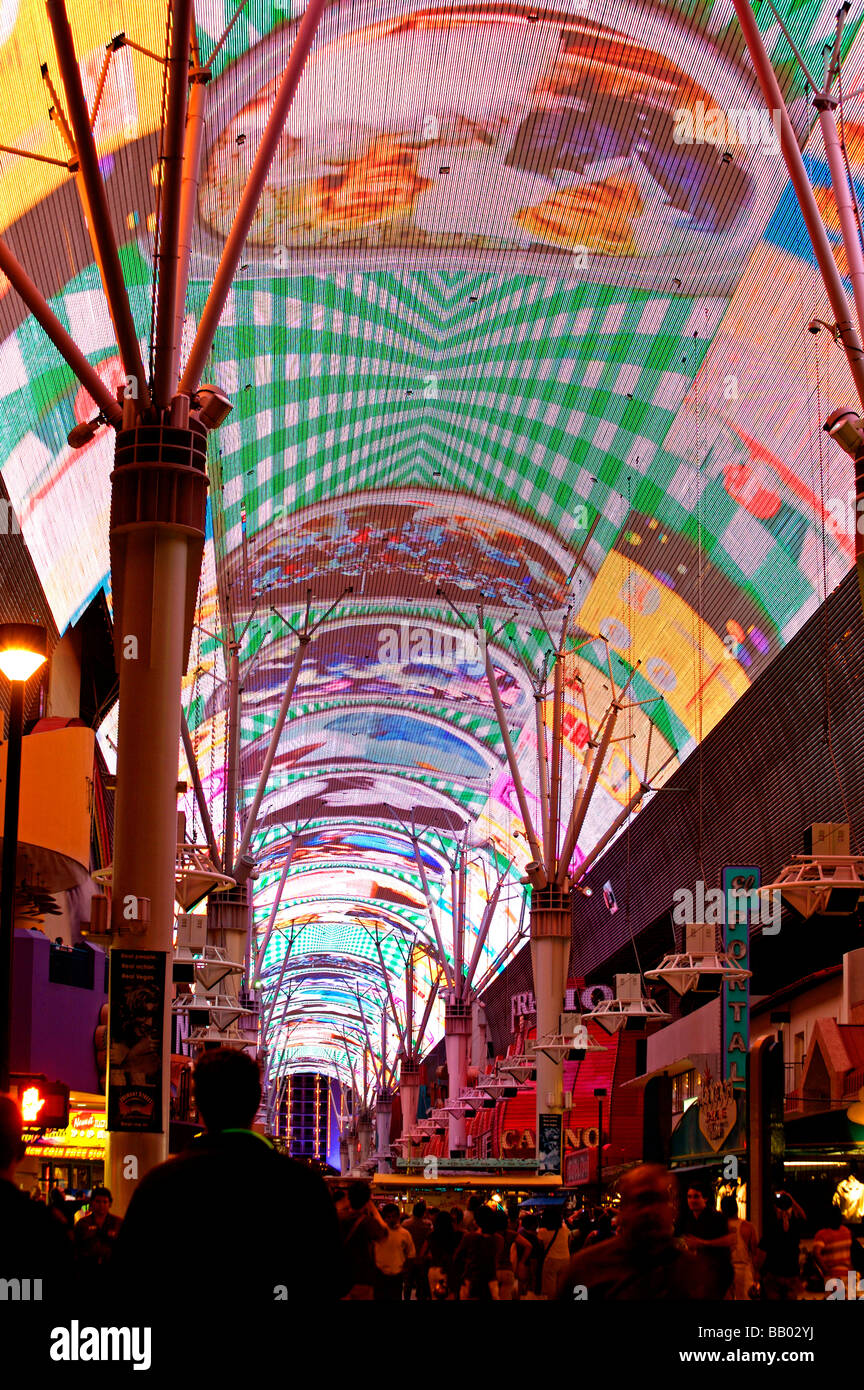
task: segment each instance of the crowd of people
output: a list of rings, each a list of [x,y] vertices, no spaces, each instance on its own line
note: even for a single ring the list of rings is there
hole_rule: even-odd
[[[397,1203],[387,1202],[378,1212],[368,1183],[359,1179],[334,1192],[349,1285],[345,1298],[352,1300],[509,1300],[520,1296],[527,1299],[555,1297],[558,1276],[569,1260],[568,1232],[558,1212],[540,1218],[529,1212],[520,1217],[515,1203],[508,1208],[488,1205],[481,1195],[470,1196],[465,1206],[439,1207],[431,1214],[424,1200],[414,1203],[410,1216],[402,1221]]]
[[[620,1186],[620,1205],[612,1212],[586,1206],[567,1219],[561,1206],[547,1206],[540,1212],[488,1205],[482,1195],[471,1196],[464,1211],[459,1205],[430,1212],[424,1201],[415,1202],[410,1216],[400,1221],[399,1208],[393,1201],[377,1210],[368,1183],[359,1180],[334,1192],[350,1282],[347,1299],[524,1300],[590,1297],[597,1299],[656,1299],[660,1298],[783,1301],[825,1292],[831,1279],[846,1285],[849,1274],[861,1260],[861,1249],[836,1206],[827,1208],[803,1258],[802,1236],[810,1225],[803,1209],[787,1192],[777,1192],[761,1241],[752,1223],[740,1217],[735,1197],[724,1196],[717,1210],[710,1189],[695,1183],[687,1187],[686,1208],[676,1218],[669,1173],[662,1168],[642,1164],[623,1177]]]
[[[375,1202],[368,1181],[345,1181],[329,1190],[322,1177],[279,1152],[252,1127],[262,1094],[257,1064],[246,1053],[220,1049],[204,1053],[194,1071],[196,1105],[205,1129],[182,1153],[157,1166],[138,1184],[123,1220],[111,1213],[112,1195],[104,1186],[93,1189],[87,1213],[72,1225],[62,1194],[52,1193],[50,1203],[34,1202],[15,1185],[15,1170],[25,1150],[20,1112],[10,1097],[0,1096],[0,1279],[38,1279],[43,1300],[122,1298],[145,1307],[164,1303],[166,1288],[181,1267],[189,1300],[212,1307],[244,1295],[255,1301],[443,1301],[725,1299],[791,1300],[825,1293],[831,1279],[844,1283],[861,1261],[861,1246],[835,1205],[814,1223],[788,1192],[777,1192],[760,1240],[753,1224],[740,1217],[735,1196],[723,1196],[718,1210],[711,1190],[693,1180],[676,1215],[671,1174],[658,1165],[639,1165],[619,1179],[619,1205],[612,1210],[587,1206],[566,1218],[562,1205],[490,1204],[482,1194],[432,1210],[419,1200],[404,1217],[396,1201]],[[802,1236],[814,1232],[802,1261]]]

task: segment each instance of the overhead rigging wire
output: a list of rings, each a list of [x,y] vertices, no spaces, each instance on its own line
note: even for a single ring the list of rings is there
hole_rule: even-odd
[[[824,464],[822,434],[820,429],[818,436],[819,469],[820,483],[822,564],[823,597],[822,601],[824,642],[824,695],[825,707],[823,725],[829,756],[838,785],[846,819],[856,851],[860,856],[861,850],[850,812],[845,788],[833,747],[830,678],[831,647],[830,640],[828,604],[827,527],[825,504]],[[822,419],[818,352],[816,358],[816,385],[819,419]],[[855,517],[857,523],[857,511]]]
[[[154,373],[156,313],[159,287],[158,282],[159,262],[161,251],[161,216],[163,189],[165,174],[165,148],[169,63],[171,47],[171,28],[173,17],[173,4],[169,1],[166,10],[164,52],[164,61],[162,65],[160,132],[157,170],[155,222],[153,234],[153,264],[151,280],[151,309],[149,353],[149,375],[152,381]]]
[[[640,989],[644,993],[645,985],[640,957],[631,919],[631,828],[634,814],[632,806],[627,817],[625,833],[625,927],[630,938],[641,982]],[[633,747],[635,706],[630,699],[628,710],[628,731],[627,752],[625,760],[627,768],[626,795],[629,802],[634,760],[632,751]],[[628,578],[627,589],[633,629],[630,634],[631,669],[635,669],[635,620],[636,610],[633,604],[633,548],[631,544],[628,554]],[[628,515],[632,515],[632,474],[628,472]],[[645,779],[649,778],[650,772],[646,762]],[[649,721],[652,716],[647,714]]]

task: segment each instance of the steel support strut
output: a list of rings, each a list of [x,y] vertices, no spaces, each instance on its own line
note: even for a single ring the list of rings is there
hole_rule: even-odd
[[[239,780],[239,740],[240,718],[239,659],[237,643],[232,642],[229,648],[227,668],[227,762],[224,813],[224,844],[223,861],[230,871],[234,863],[235,832],[237,819],[237,799]]]
[[[232,872],[236,876],[241,861],[248,849],[257,825],[258,813],[267,788],[267,783],[293,694],[311,637],[309,633],[301,633],[299,637],[299,643],[292,666],[265,756],[262,768],[237,851]]]
[[[179,224],[177,236],[178,258],[177,262],[172,380],[176,380],[181,353],[183,328],[192,246],[192,235],[197,205],[206,110],[209,73],[195,72],[193,76],[188,98],[185,136],[182,165]]]
[[[272,906],[263,937],[255,954],[254,964],[252,968],[250,985],[258,978],[275,924],[282,898],[287,877],[290,869],[297,837],[292,837],[283,864]],[[252,937],[250,937],[250,962],[254,943]]]
[[[157,259],[158,279],[153,389],[156,403],[164,408],[170,400],[177,384],[179,349],[176,309],[178,290],[185,292],[186,285],[180,283],[180,243],[181,188],[184,174],[184,144],[189,76],[190,40],[193,8],[192,0],[173,0],[171,41],[168,68],[168,91],[161,176],[162,184],[162,210]]]
[[[194,747],[185,714],[181,711],[181,732],[184,749],[192,780],[196,802],[200,812],[210,854],[217,872],[222,872],[222,863],[215,837],[209,810],[201,779]]]
[[[251,170],[208,297],[180,385],[180,391],[191,395],[198,386],[243,250],[295,94],[327,0],[308,0],[272,110]]]
[[[517,799],[525,828],[526,837],[532,853],[534,868],[529,871],[532,884],[541,887],[548,881],[543,862],[543,852],[537,838],[531,818],[523,783],[509,731],[506,716],[487,644],[485,648],[485,666],[487,679]],[[553,747],[553,760],[556,753]]]
[[[118,428],[121,423],[122,412],[117,401],[48,305],[38,288],[18,261],[6,243],[0,237],[0,267],[22,300],[78,378],[88,391],[107,422]]]
[[[749,0],[732,0],[768,109],[779,114],[781,125],[781,149],[810,239],[836,325],[837,337],[846,354],[861,409],[864,416],[864,354],[860,336],[864,327],[864,260],[854,207],[833,115],[837,100],[830,94],[833,77],[839,69],[842,29],[848,6],[838,10],[836,38],[830,57],[826,57],[824,90],[819,91],[787,34],[807,80],[815,92],[814,105],[818,113],[853,291],[857,320],[855,324],[837,264],[771,62],[764,46]],[[864,447],[854,452],[857,517],[864,506]],[[864,604],[864,538],[858,526],[855,531],[855,555],[861,598]]]
[[[83,194],[89,230],[120,354],[126,373],[137,384],[137,403],[142,412],[149,407],[150,399],[148,386],[112,226],[107,196],[99,165],[99,161],[64,0],[46,0],[46,7],[69,111],[69,118],[79,165],[79,189]]]
[[[852,317],[843,284],[778,82],[761,37],[749,0],[733,0],[734,8],[769,111],[779,113],[781,149],[813,248],[842,345],[845,349],[854,383],[864,413],[864,351]]]

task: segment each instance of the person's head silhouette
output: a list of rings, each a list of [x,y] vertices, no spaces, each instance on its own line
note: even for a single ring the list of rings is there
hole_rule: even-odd
[[[231,1129],[247,1129],[251,1127],[260,1104],[262,1091],[258,1063],[246,1053],[238,1050],[220,1048],[204,1052],[193,1070],[193,1081],[195,1100],[199,1114],[209,1133]]]

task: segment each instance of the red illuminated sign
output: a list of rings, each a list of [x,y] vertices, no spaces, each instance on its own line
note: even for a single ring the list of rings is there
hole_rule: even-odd
[[[45,1076],[41,1075],[16,1075],[11,1078],[10,1093],[16,1099],[21,1110],[24,1129],[65,1129],[69,1121],[69,1088],[62,1083],[48,1081]]]

